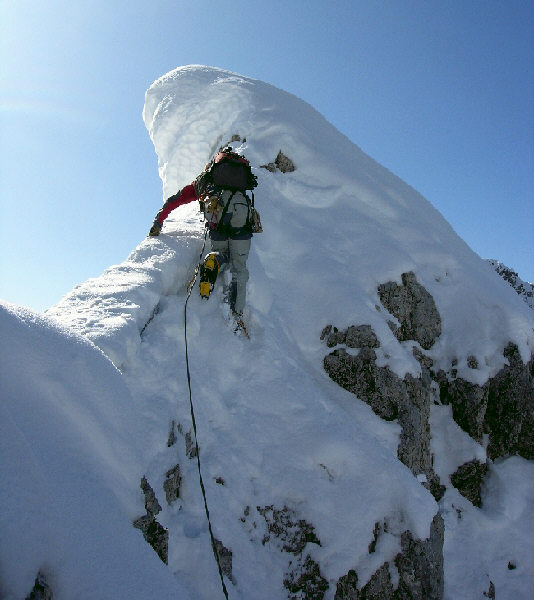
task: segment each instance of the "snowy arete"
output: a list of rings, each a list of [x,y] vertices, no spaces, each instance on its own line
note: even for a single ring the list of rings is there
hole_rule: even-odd
[[[253,238],[248,264],[250,275],[245,316],[251,339],[235,336],[226,324],[222,284],[205,303],[193,291],[187,315],[190,374],[202,469],[218,556],[229,598],[238,600],[396,598],[451,600],[491,597],[528,600],[533,590],[534,392],[533,380],[534,312],[498,274],[466,245],[427,200],[364,153],[305,102],[266,83],[210,67],[188,65],[162,76],[147,90],[143,118],[155,148],[165,199],[193,180],[223,144],[248,158],[259,181],[254,195],[265,232]],[[157,238],[145,238],[123,263],[78,286],[41,316],[11,305],[2,305],[2,465],[3,483],[0,585],[1,598],[23,598],[42,588],[55,599],[140,598],[211,600],[223,596],[199,485],[185,368],[184,307],[187,286],[199,260],[204,227],[198,208],[191,204],[174,210]],[[161,199],[146,199],[157,210]]]

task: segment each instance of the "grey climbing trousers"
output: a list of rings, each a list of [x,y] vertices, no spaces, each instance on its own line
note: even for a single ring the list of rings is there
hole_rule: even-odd
[[[222,241],[211,240],[211,250],[218,253],[219,257],[219,267],[221,270],[228,266],[230,270],[232,277],[230,296],[230,302],[232,310],[238,314],[242,314],[246,301],[246,285],[249,278],[249,274],[246,264],[251,245],[251,239],[230,239]]]

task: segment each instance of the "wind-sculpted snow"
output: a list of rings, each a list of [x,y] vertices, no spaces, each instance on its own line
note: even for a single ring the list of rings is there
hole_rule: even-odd
[[[89,341],[30,311],[1,303],[0,308],[0,377],[2,384],[0,411],[0,479],[1,483],[0,540],[0,596],[6,600],[28,598],[39,570],[51,586],[54,599],[129,598],[142,600],[153,597],[174,599],[181,586],[167,572],[140,535],[131,526],[131,520],[142,511],[142,503],[137,494],[147,436],[125,381],[105,356]]]
[[[188,307],[188,336],[193,400],[197,414],[201,458],[215,534],[233,563],[230,597],[263,600],[288,597],[282,580],[296,581],[289,564],[319,564],[320,578],[330,585],[326,597],[332,600],[338,580],[354,570],[362,587],[389,561],[395,585],[395,560],[407,535],[425,541],[439,507],[430,493],[396,455],[402,429],[396,421],[385,422],[360,400],[331,381],[322,368],[325,349],[319,338],[324,326],[334,323],[341,331],[360,326],[374,333],[373,353],[377,368],[389,369],[399,377],[421,377],[421,367],[412,350],[419,343],[394,333],[402,325],[379,300],[380,285],[403,285],[402,275],[410,273],[433,301],[436,325],[425,351],[435,370],[449,371],[453,360],[459,377],[481,386],[507,363],[502,351],[509,342],[516,344],[525,363],[534,349],[534,316],[515,293],[463,242],[427,200],[365,154],[305,102],[268,84],[219,69],[195,66],[177,69],[157,80],[147,92],[143,116],[157,154],[164,199],[192,180],[220,146],[229,142],[250,159],[259,183],[255,196],[265,233],[253,237],[246,314],[252,340],[235,337],[226,322],[220,285],[207,304],[194,291]],[[191,429],[184,359],[184,288],[191,277],[202,246],[203,228],[196,205],[174,210],[158,238],[144,239],[124,263],[109,268],[102,276],[79,285],[46,313],[99,346],[121,371],[132,398],[130,408],[118,403],[143,432],[142,472],[163,507],[157,521],[168,530],[168,567],[198,600],[215,598],[220,593],[190,441]],[[528,513],[522,503],[513,515],[499,516],[494,503],[486,514],[458,494],[453,499],[471,533],[480,519],[512,555],[515,549],[503,539],[516,536],[524,569],[516,568],[518,599],[531,582],[524,559],[533,548],[522,532]],[[432,451],[436,456],[436,474],[449,476],[463,463],[486,456],[483,447],[455,427],[447,407],[431,409]],[[466,596],[479,597],[489,586],[483,574],[497,565],[497,550],[485,559],[475,540],[446,533],[446,589],[456,590],[451,568],[469,554],[476,574]],[[309,541],[298,557],[283,549],[283,541],[269,533],[264,515],[271,511],[310,525],[317,541]],[[518,480],[517,472],[530,472],[530,463],[518,459],[512,466],[490,465],[490,484],[508,499],[500,484]],[[165,477],[179,463],[182,480],[178,499],[165,503]],[[285,173],[260,168],[274,162],[280,151],[292,161],[296,170]],[[450,502],[442,511],[450,532],[460,525]],[[506,590],[507,572],[493,577]],[[162,199],[147,199],[157,212]]]

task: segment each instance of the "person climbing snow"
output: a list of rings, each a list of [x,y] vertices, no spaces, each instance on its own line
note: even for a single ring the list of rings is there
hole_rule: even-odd
[[[200,296],[207,300],[213,288],[219,272],[225,267],[229,267],[231,274],[231,282],[227,291],[227,298],[236,321],[241,323],[246,300],[246,285],[249,278],[249,273],[246,265],[253,233],[258,233],[262,231],[258,213],[254,207],[254,196],[249,197],[245,190],[252,190],[257,184],[256,176],[252,174],[249,161],[235,152],[231,147],[221,148],[212,161],[207,164],[203,172],[190,184],[168,198],[157,214],[149,232],[149,236],[159,236],[165,220],[172,211],[182,205],[198,200],[205,217],[211,244],[211,250],[205,257],[200,267]]]

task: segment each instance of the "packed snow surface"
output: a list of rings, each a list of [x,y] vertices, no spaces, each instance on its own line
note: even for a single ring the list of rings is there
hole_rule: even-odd
[[[329,350],[319,340],[323,327],[370,324],[380,340],[379,360],[400,375],[421,373],[410,343],[398,343],[387,322],[395,319],[380,304],[376,287],[411,270],[434,298],[442,320],[442,334],[428,353],[445,370],[456,360],[459,376],[481,384],[505,365],[502,350],[512,340],[526,362],[534,349],[534,320],[532,312],[506,283],[457,236],[441,215],[413,189],[371,159],[304,101],[262,82],[212,67],[180,67],[155,82],[147,92],[143,117],[156,150],[164,199],[192,181],[220,146],[239,136],[232,146],[249,158],[259,181],[255,196],[265,232],[252,239],[246,318],[252,339],[232,335],[219,286],[206,304],[194,290],[188,306],[187,323],[191,377],[202,466],[215,535],[232,553],[231,598],[266,600],[286,597],[281,575],[288,569],[288,557],[267,534],[258,507],[285,508],[312,525],[321,545],[309,542],[305,552],[318,562],[330,586],[326,598],[333,599],[336,579],[355,568],[361,585],[400,549],[400,533],[408,528],[415,537],[427,538],[432,518],[440,508],[446,519],[445,590],[447,600],[482,597],[491,577],[503,598],[527,599],[534,582],[527,563],[534,555],[527,525],[532,525],[532,464],[516,457],[490,466],[489,486],[496,500],[477,510],[451,488],[439,505],[396,456],[400,426],[380,420],[368,406],[332,382],[323,371],[322,359]],[[171,597],[211,600],[222,593],[210,545],[195,460],[188,457],[186,439],[191,430],[184,352],[184,305],[187,287],[202,249],[203,225],[196,206],[190,204],[171,213],[159,238],[144,239],[125,261],[77,287],[42,317],[9,305],[2,308],[2,382],[6,381],[2,466],[11,485],[3,488],[7,537],[2,535],[0,591],[8,598],[24,598],[39,570],[49,574],[57,598],[97,598]],[[432,441],[438,475],[446,477],[465,461],[485,456],[484,449],[456,427],[445,406],[432,413]],[[139,482],[145,474],[163,509],[157,520],[169,530],[169,569],[165,567],[130,522],[145,512]],[[183,479],[179,500],[168,505],[162,488],[166,472],[179,463]],[[280,150],[296,164],[294,173],[270,172],[260,166],[273,162]],[[387,520],[391,528],[369,554],[375,524]],[[479,369],[468,369],[468,356],[476,356]],[[147,199],[157,212],[162,199]],[[169,445],[171,427],[179,441]],[[510,485],[523,500],[513,498]],[[514,559],[515,570],[505,568]]]

